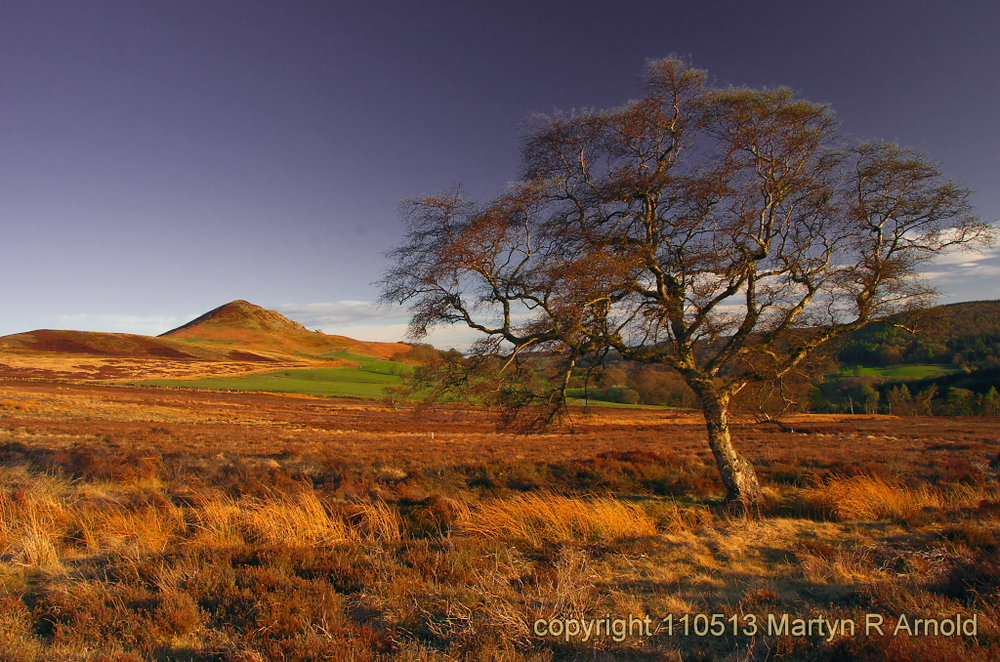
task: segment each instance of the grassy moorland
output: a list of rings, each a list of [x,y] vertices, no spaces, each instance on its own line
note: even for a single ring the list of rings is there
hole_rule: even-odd
[[[916,380],[961,372],[961,367],[947,364],[903,364],[901,365],[879,366],[849,366],[833,377],[873,377],[888,380],[894,379],[899,380]]]
[[[297,393],[306,395],[375,398],[384,397],[387,387],[401,385],[401,375],[412,369],[407,365],[385,361],[371,361],[369,356],[368,362],[352,367],[287,369],[263,373],[226,377],[214,377],[191,380],[144,380],[137,383],[144,385],[286,393]]]
[[[336,352],[324,357],[355,362],[354,366],[330,368],[292,368],[261,373],[191,379],[151,379],[128,382],[144,386],[283,393],[290,393],[317,396],[377,399],[385,397],[389,392],[388,388],[402,386],[406,375],[413,370],[412,366],[397,362],[382,360],[346,352]],[[613,402],[613,396],[606,393],[615,389],[590,389],[589,395],[582,389],[571,389],[567,402],[574,406],[598,405],[603,407],[644,408],[657,406],[634,403]]]
[[[488,414],[475,408],[410,409],[296,396],[35,382],[0,383],[0,652],[9,661],[88,660],[664,660],[994,660],[1000,650],[998,523],[1000,516],[1000,423],[996,419],[896,418],[881,416],[800,416],[787,419],[795,434],[742,422],[734,429],[742,448],[758,464],[770,500],[763,512],[751,520],[731,520],[720,507],[721,492],[697,416],[683,411],[607,409],[573,417],[568,427],[531,437],[497,432]],[[661,631],[563,637],[545,629],[552,623],[675,617],[719,614],[723,618],[854,619],[861,623],[868,613],[910,618],[976,617],[976,636],[723,632],[717,636]]]

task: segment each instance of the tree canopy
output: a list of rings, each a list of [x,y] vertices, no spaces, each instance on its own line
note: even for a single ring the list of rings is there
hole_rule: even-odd
[[[992,230],[972,213],[968,190],[946,178],[938,167],[913,150],[879,141],[852,142],[841,136],[831,107],[799,99],[790,89],[717,88],[708,84],[706,74],[675,58],[650,62],[641,97],[617,109],[576,112],[534,119],[524,137],[521,179],[496,199],[480,204],[465,199],[461,191],[404,202],[407,231],[382,282],[384,300],[411,305],[411,334],[419,338],[434,324],[464,324],[485,334],[477,350],[516,356],[528,349],[558,355],[565,383],[580,360],[611,348],[627,359],[668,366],[678,371],[698,397],[705,412],[710,441],[731,501],[747,504],[758,491],[752,468],[730,445],[727,412],[731,398],[751,382],[780,378],[833,338],[904,309],[924,305],[934,291],[917,277],[919,265],[952,246],[991,242]]]

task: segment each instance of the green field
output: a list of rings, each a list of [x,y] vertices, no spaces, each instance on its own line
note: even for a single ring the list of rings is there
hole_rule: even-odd
[[[413,370],[411,366],[394,362],[374,360],[370,357],[355,355],[360,359],[369,361],[356,367],[295,369],[287,369],[265,373],[230,377],[204,378],[195,380],[159,379],[131,382],[140,385],[164,386],[183,388],[291,393],[310,395],[370,398],[376,399],[386,396],[386,388],[403,384],[402,376]],[[637,405],[603,401],[591,395],[590,404],[596,406],[631,408],[648,408],[654,405]],[[584,406],[588,403],[581,397],[568,397],[567,403],[574,406]],[[346,352],[340,352],[336,358],[355,358]]]
[[[898,380],[921,379],[955,373],[961,371],[959,367],[948,364],[905,364],[901,365],[878,367],[854,366],[845,367],[841,372],[836,374],[834,378],[846,378],[856,376],[863,376]]]
[[[671,409],[673,408],[665,405],[643,404],[634,404],[622,403],[600,400],[592,396],[589,400],[589,405],[593,407],[627,408],[646,409]],[[566,399],[567,405],[584,407],[588,405],[587,398],[568,396]]]
[[[166,379],[141,381],[136,384],[191,388],[292,393],[311,395],[379,398],[385,395],[387,387],[401,385],[401,374],[411,369],[407,365],[376,361],[356,367],[297,369],[289,369],[265,373],[233,377],[207,378],[195,380],[174,380]]]
[[[346,350],[337,350],[319,354],[310,354],[299,352],[298,355],[311,358],[332,359],[340,359],[358,363],[363,363],[376,362],[386,364],[391,362],[382,359],[378,359],[371,356],[356,353]]]
[[[231,377],[207,378],[193,380],[161,379],[140,381],[135,384],[188,388],[289,393],[324,396],[355,397],[377,399],[385,396],[387,387],[402,385],[402,376],[412,371],[412,367],[400,363],[375,359],[346,352],[337,352],[335,358],[364,361],[355,367],[288,369],[265,373]],[[867,376],[890,380],[919,379],[957,372],[960,368],[944,364],[915,364],[881,367],[849,367],[831,378],[840,379],[856,376]],[[590,398],[590,405],[629,408],[647,408],[653,405],[635,405],[601,400],[601,389],[593,389]],[[568,404],[576,406],[587,405],[581,389],[571,389]]]

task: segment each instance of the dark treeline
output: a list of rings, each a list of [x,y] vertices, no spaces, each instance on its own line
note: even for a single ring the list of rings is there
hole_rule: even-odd
[[[836,358],[845,365],[882,366],[905,364],[949,364],[979,367],[1000,363],[1000,301],[980,301],[939,306],[917,314],[900,315],[890,321],[873,324],[845,338],[836,350]]]
[[[918,338],[903,329],[888,327],[869,337],[851,342],[838,352],[837,359],[846,364],[880,366],[921,363],[965,365],[994,365],[1000,363],[1000,333],[984,333],[953,338],[942,341]]]
[[[737,398],[738,407],[770,417],[791,411],[808,411],[824,413],[887,414],[907,416],[1000,416],[1000,300],[945,305],[922,312],[918,318],[898,318],[890,322],[874,324],[851,335],[799,371],[786,377],[780,384],[766,384],[747,387]],[[567,389],[567,395],[579,402],[634,404],[690,408],[697,407],[697,398],[678,373],[663,366],[629,362],[612,350],[600,357],[580,361]],[[454,365],[468,364],[468,358],[454,349],[442,353],[428,345],[415,345],[408,353],[396,358],[426,365],[440,361]],[[894,375],[894,368],[916,365],[932,373],[937,365],[944,374],[906,380]],[[526,353],[534,378],[544,380],[549,357],[544,353]]]

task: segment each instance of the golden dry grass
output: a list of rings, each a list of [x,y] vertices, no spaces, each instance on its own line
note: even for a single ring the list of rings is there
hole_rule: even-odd
[[[39,378],[107,382],[135,379],[193,379],[242,375],[275,370],[283,368],[308,366],[317,363],[284,356],[272,362],[257,362],[222,360],[201,360],[197,361],[174,359],[133,357],[71,356],[14,350],[0,346],[0,374],[6,377],[35,379]],[[340,365],[344,362],[328,362],[321,363]]]
[[[909,487],[900,479],[889,479],[872,475],[860,475],[850,477],[834,478],[824,484],[806,491],[806,501],[828,515],[841,520],[895,519],[905,521],[926,510],[952,510],[964,508],[976,508],[984,501],[997,501],[1000,497],[1000,489],[995,485],[955,485],[944,487],[921,485],[917,487]]]
[[[192,497],[193,506],[191,512],[195,519],[193,527],[195,533],[190,542],[197,545],[225,547],[244,544],[259,545],[285,544],[292,546],[322,545],[350,539],[351,535],[342,520],[331,513],[314,492],[303,490],[289,494],[277,493],[265,498],[248,496],[238,498],[214,491],[207,490]]]
[[[5,408],[0,426],[0,660],[16,662],[165,662],[221,660],[480,660],[509,661],[683,659],[775,659],[826,662],[837,659],[934,662],[991,661],[999,647],[996,445],[1000,422],[985,420],[917,420],[906,426],[885,417],[802,417],[795,425],[807,433],[788,435],[746,424],[735,426],[739,445],[756,461],[772,504],[758,520],[728,519],[699,421],[690,414],[610,410],[576,420],[574,428],[529,437],[497,432],[483,411],[439,407],[418,414],[362,403],[252,394],[195,393],[31,382],[0,385],[0,399],[33,403],[29,409]],[[822,639],[637,637],[570,642],[533,633],[535,618],[658,617],[690,613],[863,617],[868,611],[920,615],[978,613],[979,638]]]
[[[488,538],[518,540],[537,545],[556,542],[582,542],[605,543],[657,534],[655,522],[641,507],[609,498],[573,498],[550,493],[521,494],[484,503],[471,510],[459,527],[462,532]]]
[[[217,490],[205,488],[185,496],[186,506],[180,506],[160,497],[155,504],[125,505],[128,494],[125,489],[101,496],[42,476],[33,481],[22,475],[20,487],[0,491],[0,556],[12,563],[35,567],[57,566],[62,560],[112,552],[139,554],[161,553],[178,545],[212,549],[239,546],[267,546],[314,547],[348,541],[388,541],[400,539],[402,524],[396,507],[382,502],[341,505],[327,503],[312,489],[273,493],[265,497],[251,496],[234,497]]]
[[[73,520],[72,505],[67,502],[68,485],[63,481],[47,476],[35,477],[25,472],[8,472],[5,482],[9,482],[10,488],[0,492],[0,556],[15,564],[36,567],[45,567],[57,565],[59,560],[58,547],[59,540],[65,536]]]

